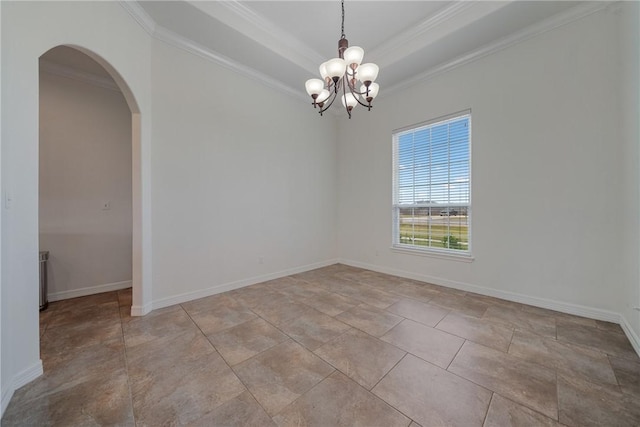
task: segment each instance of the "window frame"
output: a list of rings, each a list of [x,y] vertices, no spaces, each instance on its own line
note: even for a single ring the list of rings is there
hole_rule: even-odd
[[[391,250],[403,253],[464,261],[469,262],[473,261],[472,248],[472,134],[472,109],[467,109],[401,128],[392,131],[392,237]],[[400,231],[399,212],[402,207],[409,208],[433,207],[433,203],[422,204],[414,203],[406,206],[399,203],[398,147],[400,136],[407,133],[420,131],[422,128],[433,127],[438,124],[458,119],[468,117],[468,175],[469,185],[468,190],[469,198],[467,208],[467,228],[468,244],[466,250],[408,244],[400,242]],[[451,209],[455,203],[449,202],[446,206],[442,205],[437,207]],[[447,163],[449,170],[451,163],[450,158]]]

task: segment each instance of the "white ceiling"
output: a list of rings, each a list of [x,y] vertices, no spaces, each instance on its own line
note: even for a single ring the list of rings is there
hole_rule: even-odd
[[[375,62],[380,66],[379,81],[382,94],[434,73],[446,65],[463,61],[475,52],[491,51],[490,46],[504,46],[536,32],[527,29],[549,29],[562,20],[557,17],[583,15],[602,6],[598,2],[562,1],[370,1],[346,0],[345,5],[345,35],[351,44],[365,48],[365,62]],[[305,94],[304,81],[318,75],[317,68],[321,62],[337,55],[337,42],[340,37],[341,13],[340,0],[325,1],[147,1],[122,3],[148,31],[158,38],[189,45],[192,50],[218,58],[248,74],[294,93]],[[48,60],[61,62],[66,60],[50,55]]]

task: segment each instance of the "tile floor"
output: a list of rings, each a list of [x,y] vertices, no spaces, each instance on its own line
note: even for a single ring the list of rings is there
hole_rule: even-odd
[[[130,318],[131,290],[52,303],[41,315],[41,350],[45,374],[16,392],[2,420],[2,426],[83,425],[304,426],[636,426],[640,425],[640,361],[619,326],[337,264],[155,311],[144,317]]]

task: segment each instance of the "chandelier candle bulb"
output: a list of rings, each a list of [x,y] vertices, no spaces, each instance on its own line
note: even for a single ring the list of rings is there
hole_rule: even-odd
[[[332,106],[339,92],[342,103],[345,108],[350,119],[353,108],[359,104],[370,110],[372,107],[371,103],[378,93],[379,87],[377,83],[373,83],[378,76],[379,68],[376,64],[371,63],[361,64],[364,57],[364,49],[358,46],[349,47],[349,43],[344,34],[344,0],[342,0],[342,32],[341,37],[338,41],[338,57],[330,59],[319,66],[319,72],[322,79],[310,79],[306,81],[305,86],[307,93],[312,97],[314,108],[320,106],[320,115]],[[357,89],[358,80],[363,84]]]

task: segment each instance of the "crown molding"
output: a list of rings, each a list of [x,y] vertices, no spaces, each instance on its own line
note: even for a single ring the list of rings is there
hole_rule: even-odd
[[[414,85],[522,42],[607,8],[614,8],[617,3],[610,3],[602,1],[594,2],[588,1],[528,27],[520,31],[471,51],[455,59],[428,69],[422,73],[391,86],[382,91],[379,97],[385,97]],[[157,24],[135,0],[119,2],[152,37],[194,54],[300,100],[308,101],[308,97],[301,91],[203,46]],[[390,49],[397,49],[397,46],[422,38],[424,44],[424,37],[452,19],[463,19],[462,15],[471,11],[479,2],[456,2],[421,23],[416,27],[400,34],[372,52],[381,54]],[[274,26],[270,21],[264,19],[247,7],[234,0],[230,1],[205,3],[218,5],[218,11],[209,15],[214,17],[221,10],[233,11],[228,16],[242,17],[247,22],[252,22],[263,31]],[[479,13],[487,14],[489,9],[475,9],[473,16],[477,18]],[[284,31],[275,29],[274,40],[283,37]],[[314,63],[313,73],[315,73],[315,64],[320,63],[321,59]],[[195,2],[189,2],[201,10]],[[306,61],[315,60],[307,57]],[[502,7],[497,4],[491,7]],[[287,44],[292,41],[288,37]],[[298,42],[298,46],[305,46]]]
[[[381,95],[385,96],[403,90],[416,84],[430,79],[459,67],[477,60],[560,27],[590,15],[607,8],[614,7],[616,3],[599,2],[586,2],[569,9],[537,23],[529,26],[520,31],[471,51],[450,61],[431,68],[420,74],[391,86]]]
[[[274,52],[313,74],[317,74],[319,64],[327,60],[322,55],[305,44],[301,42],[295,37],[238,0],[210,2],[189,1],[189,3],[211,17],[219,20],[259,44]]]
[[[395,61],[386,60],[386,56],[402,51],[401,56],[406,56],[411,52],[406,52],[406,45],[413,44],[440,25],[452,19],[463,12],[470,9],[474,3],[461,1],[462,2],[456,2],[440,10],[419,23],[406,29],[405,31],[395,36],[384,43],[368,52],[368,56],[372,58],[379,66],[383,61],[387,66]],[[457,30],[457,25],[452,27]]]
[[[111,78],[100,76],[95,74],[82,71],[44,59],[40,59],[40,71],[50,74],[71,79],[116,92],[121,92],[120,88],[117,85]]]
[[[149,35],[153,36],[155,32],[157,25],[155,21],[140,5],[138,1],[132,0],[120,0],[119,3]]]
[[[162,26],[156,23],[150,15],[135,0],[119,1],[120,4],[149,35],[157,40],[161,41],[215,63],[249,78],[260,82],[272,88],[301,100],[308,101],[307,97],[299,91],[250,67],[244,65],[234,60],[205,47]]]
[[[302,100],[308,101],[307,96],[295,89],[252,68],[239,63],[232,59],[218,53],[159,25],[156,25],[153,37],[158,40],[208,60],[244,76],[262,83],[281,92]]]

